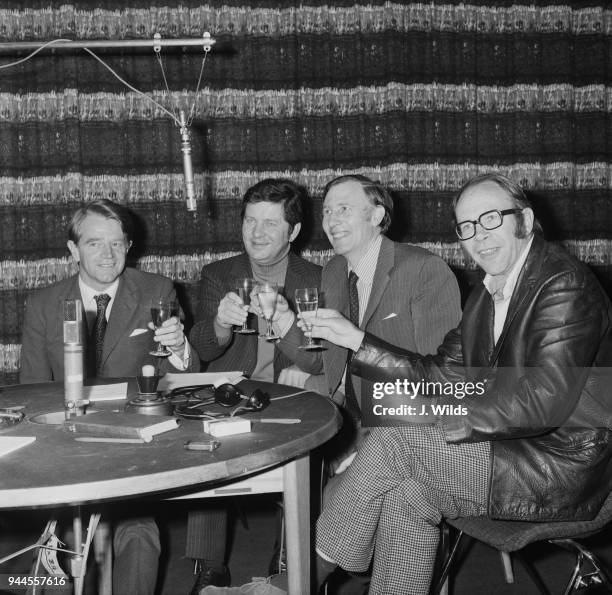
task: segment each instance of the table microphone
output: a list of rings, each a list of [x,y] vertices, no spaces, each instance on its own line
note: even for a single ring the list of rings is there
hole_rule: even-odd
[[[78,414],[83,404],[84,353],[83,338],[83,307],[80,299],[65,299],[62,304],[63,314],[64,371],[64,402],[66,419]]]
[[[181,150],[183,154],[183,167],[185,186],[187,205],[187,210],[192,212],[197,210],[197,206],[194,187],[193,169],[191,153],[191,145],[190,132],[186,122],[185,112],[182,109],[179,113],[180,123],[181,145]]]

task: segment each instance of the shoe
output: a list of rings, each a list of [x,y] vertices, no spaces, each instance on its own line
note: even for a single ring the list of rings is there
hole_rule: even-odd
[[[268,571],[269,575],[274,575],[288,572],[287,571],[287,567],[286,550],[283,543],[281,546],[276,545],[274,552],[270,561]]]
[[[209,586],[225,587],[230,586],[231,580],[229,570],[226,565],[224,565],[217,567],[208,567],[199,561],[198,565],[200,568],[197,574],[196,579],[189,595],[199,595],[201,590],[206,587]]]

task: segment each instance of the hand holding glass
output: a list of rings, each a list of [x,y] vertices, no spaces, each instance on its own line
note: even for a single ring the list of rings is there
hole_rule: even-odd
[[[318,305],[318,288],[305,288],[295,290],[295,299],[298,310],[301,313],[312,313],[316,316]],[[314,339],[309,335],[306,335],[306,344],[298,346],[301,349],[310,350],[323,349],[318,340]],[[302,320],[304,324],[305,331],[312,331],[312,326],[308,320],[308,316],[303,315]]]
[[[265,335],[259,335],[267,340],[274,340],[279,338],[274,332],[272,324],[272,319],[275,311],[278,292],[278,287],[276,283],[264,282],[259,283],[256,290],[263,316],[266,321],[267,329]]]
[[[254,286],[254,280],[250,278],[240,278],[235,281],[235,290],[237,294],[243,302],[243,308],[248,311],[250,303],[250,295]],[[248,327],[248,321],[246,318],[241,328],[233,330],[235,333],[244,334],[251,334],[256,332],[255,330]]]
[[[161,298],[151,300],[150,308],[153,324],[156,329],[161,327],[163,323],[177,314],[177,307],[175,302],[171,300],[166,300]],[[172,352],[167,347],[160,343],[158,343],[157,350],[148,352],[152,355],[158,357],[168,357]]]

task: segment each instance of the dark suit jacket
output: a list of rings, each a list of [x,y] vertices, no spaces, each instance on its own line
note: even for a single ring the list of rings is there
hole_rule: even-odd
[[[233,283],[236,278],[253,276],[247,253],[218,261],[203,267],[201,274],[198,310],[195,315],[196,323],[190,332],[190,342],[195,348],[203,362],[208,362],[207,371],[220,371],[241,370],[250,375],[255,367],[257,355],[257,335],[234,334],[229,343],[222,347],[218,344],[213,325],[219,303],[225,294],[235,289]],[[319,287],[321,278],[321,267],[305,260],[290,252],[283,293],[295,311],[294,294],[295,289],[305,287]],[[275,347],[274,356],[274,379],[276,380],[282,369],[294,363]]]
[[[612,305],[594,276],[586,267],[560,248],[535,237],[511,298],[503,330],[496,344],[492,345],[492,299],[482,284],[468,298],[460,326],[448,334],[435,356],[425,357],[400,350],[367,334],[352,363],[352,370],[371,380],[384,382],[398,379],[461,382],[468,380],[486,380],[486,392],[459,401],[451,396],[436,398],[440,404],[463,405],[466,415],[443,415],[441,422],[448,443],[491,441],[493,459],[488,512],[491,517],[521,520],[575,520],[593,518],[612,488],[612,400],[610,390],[612,379]]]
[[[455,277],[443,260],[426,250],[406,244],[395,243],[383,237],[368,305],[362,320],[361,328],[395,345],[424,354],[433,353],[447,332],[458,323],[461,315],[459,290]],[[325,387],[319,387],[319,391],[334,397],[341,382],[347,359],[347,349],[325,342],[326,350],[318,357],[297,348],[303,338],[302,331],[295,325],[279,343],[279,347],[302,369],[313,374],[325,373]],[[324,267],[321,286],[323,305],[327,308],[336,309],[349,319],[348,288],[348,265],[344,256],[335,256]],[[356,395],[364,399],[372,396],[371,382],[362,382],[358,376],[352,376]],[[334,400],[342,403],[343,396]]]
[[[144,363],[157,363],[147,353],[158,344],[153,341],[153,331],[149,330],[148,324],[151,320],[150,303],[151,298],[177,299],[171,279],[158,275],[142,272],[132,268],[126,268],[121,276],[115,300],[112,307],[104,339],[103,362],[100,377],[129,377],[138,375]],[[63,345],[62,300],[72,298],[81,299],[77,275],[34,293],[27,303],[23,330],[20,373],[20,383],[64,380]],[[162,371],[175,370],[165,359],[160,364]],[[196,372],[199,362],[193,356],[191,369]],[[136,329],[145,331],[132,335]]]

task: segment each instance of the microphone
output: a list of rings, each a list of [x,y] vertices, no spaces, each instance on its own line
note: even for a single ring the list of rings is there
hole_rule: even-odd
[[[190,133],[186,121],[185,113],[182,109],[179,113],[181,141],[181,150],[183,154],[183,167],[185,187],[187,206],[187,210],[193,212],[197,210],[197,206],[194,187],[193,169],[191,153],[191,144]]]

